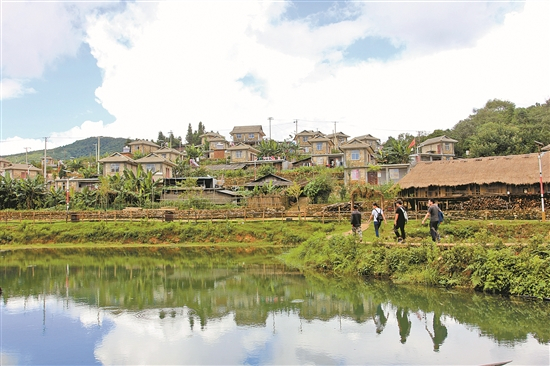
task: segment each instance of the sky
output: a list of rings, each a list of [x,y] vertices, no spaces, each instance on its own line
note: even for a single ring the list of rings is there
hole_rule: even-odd
[[[130,138],[156,139],[159,132],[185,137],[189,123],[195,131],[200,120],[208,131],[219,132],[228,139],[234,126],[261,125],[267,137],[282,141],[303,130],[318,130],[324,133],[342,132],[352,137],[370,134],[384,141],[401,133],[416,134],[450,128],[493,99],[507,100],[519,107],[527,107],[550,99],[550,1],[294,1],[210,0],[126,2],[112,1],[62,1],[54,2],[1,0],[1,25],[0,156],[62,146],[87,137],[104,136]]]

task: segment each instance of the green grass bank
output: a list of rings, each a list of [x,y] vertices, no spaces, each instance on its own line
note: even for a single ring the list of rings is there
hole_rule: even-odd
[[[390,223],[382,226],[380,239],[375,238],[372,226],[364,232],[364,243],[359,243],[354,236],[342,235],[350,228],[347,221],[326,223],[294,220],[238,221],[162,222],[152,220],[143,220],[138,222],[42,222],[0,223],[0,250],[38,249],[91,250],[97,248],[119,248],[105,251],[100,255],[108,257],[112,251],[130,247],[178,248],[198,258],[215,254],[269,257],[279,256],[285,263],[306,271],[314,271],[335,275],[350,275],[389,279],[396,282],[448,287],[462,287],[488,292],[550,299],[550,223],[544,222],[513,220],[509,221],[448,221],[441,225],[442,246],[432,244],[427,226],[414,219],[407,224],[407,245],[396,245]]]

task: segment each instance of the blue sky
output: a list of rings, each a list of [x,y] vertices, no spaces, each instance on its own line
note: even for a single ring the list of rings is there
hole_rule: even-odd
[[[500,98],[526,107],[550,99],[550,3],[545,1],[475,2],[406,1],[398,2],[273,1],[67,2],[22,2],[2,3],[1,101],[0,156],[43,148],[46,136],[50,147],[61,146],[92,135],[152,139],[161,131],[184,136],[190,122],[195,129],[200,120],[208,130],[218,131],[229,139],[229,131],[236,125],[262,124],[268,131],[268,117],[272,117],[272,138],[282,140],[295,132],[294,120],[298,120],[298,130],[315,129],[332,134],[335,121],[337,129],[353,137],[369,133],[384,141],[389,136],[451,127],[491,99]]]

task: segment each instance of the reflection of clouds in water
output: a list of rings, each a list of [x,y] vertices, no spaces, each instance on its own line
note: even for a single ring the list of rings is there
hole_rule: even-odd
[[[235,323],[235,314],[229,313],[222,318],[208,319],[205,328],[190,326],[190,318],[195,318],[195,324],[199,323],[198,315],[187,307],[155,309],[148,309],[136,312],[110,308],[100,308],[75,302],[70,299],[51,296],[32,298],[10,298],[1,308],[5,316],[24,316],[28,313],[46,312],[50,324],[59,316],[78,320],[82,327],[80,332],[88,332],[90,327],[108,324],[105,335],[96,342],[94,354],[97,360],[105,364],[354,364],[481,364],[513,359],[515,364],[548,364],[548,354],[541,354],[541,345],[531,337],[514,345],[499,344],[488,337],[479,335],[481,330],[473,326],[461,324],[453,318],[443,315],[440,319],[449,332],[438,353],[433,352],[432,339],[426,327],[432,332],[434,313],[421,314],[407,313],[411,324],[406,344],[400,342],[397,314],[397,308],[387,304],[382,308],[388,316],[385,328],[378,335],[373,321],[358,323],[352,319],[337,316],[325,321],[314,319],[305,320],[299,318],[298,312],[269,312],[265,326],[240,326]],[[4,364],[25,363],[5,349],[0,356]]]

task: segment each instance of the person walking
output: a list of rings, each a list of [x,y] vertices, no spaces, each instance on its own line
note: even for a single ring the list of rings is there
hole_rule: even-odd
[[[439,213],[440,209],[439,208],[433,199],[428,199],[428,210],[423,220],[422,219],[422,224],[424,224],[425,220],[430,219],[430,233],[433,242],[440,242],[440,236],[438,232],[439,218]]]
[[[398,242],[404,242],[406,237],[405,228],[406,221],[405,210],[402,206],[403,204],[402,200],[396,200],[396,207],[394,223],[394,232],[397,238]]]
[[[387,223],[383,210],[381,209],[377,203],[373,203],[372,207],[373,207],[370,217],[367,224],[371,224],[370,223],[372,220],[374,224],[375,234],[378,239],[379,235],[379,229],[383,220],[386,224]]]
[[[362,240],[362,236],[361,221],[362,217],[356,205],[355,204],[351,213],[351,219],[352,231],[354,235],[358,235],[361,242]]]

